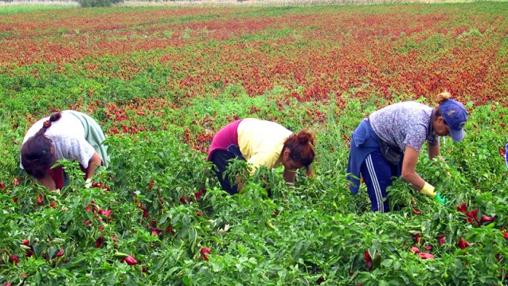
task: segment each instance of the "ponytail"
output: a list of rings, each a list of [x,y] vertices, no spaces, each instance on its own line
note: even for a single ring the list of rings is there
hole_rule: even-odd
[[[450,92],[446,91],[445,91],[441,92],[441,93],[437,95],[437,98],[438,104],[441,104],[452,97]]]
[[[58,121],[61,117],[61,112],[51,114],[48,120],[44,121],[42,128],[33,136],[28,139],[23,145],[21,149],[21,162],[26,172],[30,175],[38,179],[43,178],[47,173],[55,160],[52,148],[53,142],[44,135],[47,129],[51,127],[52,123]]]
[[[290,158],[294,161],[300,162],[304,166],[308,169],[310,165],[313,161],[315,156],[314,146],[315,142],[314,136],[310,133],[304,130],[297,133],[299,134],[294,134],[287,138],[284,144],[283,151],[286,147],[290,152]]]
[[[440,105],[447,101],[448,100],[452,98],[451,93],[445,90],[437,95],[437,99],[438,105],[435,109],[435,116],[440,116],[441,114],[440,109]]]
[[[61,117],[61,112],[55,112],[50,115],[49,119],[43,122],[43,126],[42,127],[32,138],[37,136],[41,136],[44,135],[44,134],[49,127],[51,127],[52,123],[58,121]]]

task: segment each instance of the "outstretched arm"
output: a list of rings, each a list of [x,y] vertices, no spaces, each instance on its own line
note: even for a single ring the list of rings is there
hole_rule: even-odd
[[[413,186],[417,190],[421,193],[425,195],[429,196],[433,198],[442,205],[446,204],[446,199],[441,196],[438,192],[435,192],[435,188],[420,177],[416,172],[416,164],[418,160],[418,156],[419,154],[417,150],[411,147],[406,147],[404,155],[402,170],[402,178]]]
[[[94,153],[94,154],[90,160],[89,161],[88,167],[86,170],[85,180],[90,178],[94,175],[97,168],[101,165],[102,161],[98,153]]]
[[[401,176],[404,180],[412,185],[412,187],[419,191],[422,189],[426,182],[416,173],[416,165],[418,160],[419,152],[415,149],[411,147],[407,146],[405,150],[403,159]]]
[[[434,145],[429,145],[428,149],[429,159],[431,159],[431,160],[436,157],[439,156],[440,152],[440,147],[439,143],[435,143]]]

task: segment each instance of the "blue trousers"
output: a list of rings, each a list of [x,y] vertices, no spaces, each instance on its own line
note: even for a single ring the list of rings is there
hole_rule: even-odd
[[[361,166],[360,171],[361,175],[367,186],[368,193],[371,203],[371,207],[372,211],[387,212],[389,209],[387,194],[386,190],[392,183],[394,177],[398,177],[400,174],[400,166],[395,166],[391,164],[384,158],[379,150],[371,153],[366,157]]]
[[[236,159],[245,160],[242,155],[238,146],[234,145],[230,145],[227,150],[215,150],[211,155],[210,159],[215,166],[215,172],[218,179],[220,183],[222,188],[227,192],[232,195],[238,193],[238,184],[234,183],[237,179],[226,176],[226,170],[229,165],[231,160]]]

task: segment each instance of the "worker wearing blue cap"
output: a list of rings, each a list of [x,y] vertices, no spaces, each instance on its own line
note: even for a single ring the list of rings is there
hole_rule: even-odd
[[[385,212],[389,210],[386,189],[391,185],[393,177],[401,177],[421,193],[432,197],[441,204],[445,204],[445,200],[435,188],[416,173],[416,166],[420,151],[424,143],[428,142],[428,152],[431,159],[439,155],[440,150],[439,137],[449,135],[455,142],[460,141],[464,138],[464,126],[467,120],[467,112],[461,103],[450,98],[450,93],[444,92],[439,95],[439,105],[435,108],[413,101],[403,102],[390,105],[374,112],[362,121],[353,133],[347,171],[351,190],[353,194],[357,194],[360,182],[359,178],[363,178],[366,184],[373,211]]]

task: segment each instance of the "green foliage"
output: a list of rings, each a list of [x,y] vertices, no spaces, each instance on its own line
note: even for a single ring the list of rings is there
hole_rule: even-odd
[[[469,104],[470,116],[464,142],[455,144],[448,139],[442,141],[442,160],[431,160],[422,152],[417,168],[419,174],[448,199],[444,207],[417,192],[398,178],[389,190],[390,214],[371,213],[365,185],[355,197],[349,191],[345,171],[349,153],[349,139],[360,120],[379,107],[396,101],[414,98],[415,94],[389,86],[389,95],[367,89],[369,84],[379,79],[368,76],[342,94],[331,90],[318,100],[305,95],[308,74],[302,74],[299,83],[279,81],[258,94],[249,94],[248,73],[232,80],[220,76],[228,67],[236,73],[243,68],[234,61],[219,62],[216,53],[223,40],[206,39],[206,32],[193,34],[191,29],[157,31],[165,41],[184,31],[189,45],[137,51],[126,54],[99,54],[64,63],[41,62],[33,64],[0,67],[0,246],[0,283],[10,282],[15,285],[331,285],[506,285],[508,246],[504,234],[508,228],[508,189],[507,170],[498,149],[506,144],[506,105],[493,102],[476,106]],[[299,172],[294,187],[283,182],[281,169],[261,169],[253,176],[244,176],[245,186],[240,194],[232,196],[221,190],[204,152],[213,134],[236,117],[255,117],[277,121],[294,131],[306,128],[316,135],[315,177],[308,178]],[[48,114],[51,110],[69,108],[91,113],[106,131],[111,158],[110,168],[99,170],[93,188],[86,188],[80,168],[76,163],[63,162],[71,183],[59,192],[51,192],[38,185],[19,169],[19,149],[24,133],[35,120]],[[324,54],[319,47],[343,45],[335,39],[308,41],[303,35],[327,35],[320,27],[293,27],[286,23],[227,37],[226,42],[272,58],[261,58],[264,64],[280,58],[279,65],[273,65],[274,77],[288,72],[285,53],[302,56],[308,50],[318,49],[317,60]],[[417,33],[409,35],[391,34],[396,52],[407,55],[417,51],[432,59],[462,44],[490,38],[489,31],[467,25],[465,32],[452,36],[451,29],[432,35]],[[235,17],[269,17],[298,16],[303,24],[311,18],[344,10],[354,14],[345,16],[350,22],[365,14],[380,19],[376,14],[392,12],[392,6],[380,5],[375,7],[327,6],[236,9],[231,13]],[[482,13],[497,15],[506,10],[507,5],[481,4],[402,6],[416,10],[415,14],[443,13],[442,8],[463,11],[471,7]],[[206,14],[165,17],[157,22],[136,24],[133,39],[142,38],[144,29],[158,29],[157,23],[185,24],[217,19],[221,14],[213,10]],[[493,223],[469,223],[467,214],[456,210],[460,203],[467,203],[467,211],[478,210],[478,219],[483,215],[497,216]],[[354,57],[350,66],[345,66],[339,78],[324,78],[323,85],[332,84],[363,66]],[[414,246],[422,251],[431,245],[434,259],[424,260],[409,250]],[[499,50],[488,59],[504,62],[508,45],[502,38]],[[238,160],[230,170],[234,174],[245,175],[245,162]],[[61,38],[72,33],[86,33],[62,27],[52,37]],[[379,69],[378,75],[392,77],[391,64]],[[82,13],[99,14],[111,9],[75,9]],[[456,245],[462,237],[472,245],[463,249]],[[0,41],[13,36],[13,31],[0,32]],[[139,264],[129,265],[123,261],[130,254]],[[131,13],[131,8],[115,8],[118,13]],[[175,61],[177,57],[190,58],[190,63]],[[211,248],[208,257],[201,253],[202,248]],[[19,258],[18,265],[9,260],[13,254]],[[495,87],[505,91],[506,81]],[[349,30],[343,37],[353,37]],[[89,42],[97,40],[90,34]]]

